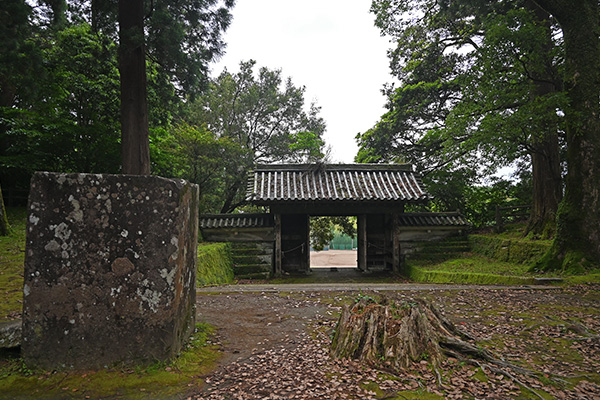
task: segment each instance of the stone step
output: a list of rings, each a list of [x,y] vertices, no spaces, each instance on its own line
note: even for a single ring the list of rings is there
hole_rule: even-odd
[[[234,265],[234,273],[236,277],[240,275],[244,275],[256,273],[261,273],[266,272],[270,274],[270,270],[271,266],[263,264],[247,264],[245,265]]]
[[[264,250],[257,248],[243,248],[239,247],[241,248],[232,248],[232,253],[234,256],[239,254],[246,255],[259,255],[264,254]]]
[[[272,261],[272,255],[233,255],[232,258],[234,264],[266,264],[271,265]]]
[[[259,273],[255,273],[242,275],[236,276],[237,279],[259,280],[265,280],[270,278],[271,274],[267,272],[263,272]]]

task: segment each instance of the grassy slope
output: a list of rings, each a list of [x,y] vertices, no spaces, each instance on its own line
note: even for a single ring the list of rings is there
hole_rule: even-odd
[[[535,278],[541,278],[558,277],[563,279],[566,284],[570,285],[600,282],[600,265],[581,275],[564,275],[560,271],[541,273],[530,270],[533,264],[499,261],[481,254],[469,253],[464,253],[448,259],[435,261],[424,259],[409,260],[409,275],[411,279],[421,282],[454,283],[505,284],[528,284],[528,280]],[[551,245],[552,240],[531,240],[523,237],[523,232],[525,225],[521,223],[507,226],[505,231],[499,234],[493,233],[488,233],[480,235],[493,239],[498,239],[518,244],[525,249],[529,243],[536,247]],[[524,281],[519,282],[520,278],[525,278]]]
[[[23,273],[25,252],[26,208],[12,208],[7,210],[7,214],[10,225],[11,224],[12,232],[10,236],[0,236],[0,321],[12,320],[20,317],[22,306]]]

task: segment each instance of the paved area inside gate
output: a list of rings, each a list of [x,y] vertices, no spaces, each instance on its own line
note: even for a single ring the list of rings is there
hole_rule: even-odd
[[[310,264],[311,268],[329,268],[333,267],[344,268],[357,268],[357,250],[327,250],[325,251],[312,251],[310,254]]]

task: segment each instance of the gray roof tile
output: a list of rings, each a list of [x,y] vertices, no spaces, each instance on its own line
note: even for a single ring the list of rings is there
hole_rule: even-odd
[[[205,214],[200,216],[199,223],[201,229],[239,228],[265,228],[274,226],[273,215],[269,214]]]
[[[398,216],[400,226],[413,227],[438,227],[442,226],[451,227],[469,227],[470,224],[463,215],[457,212],[452,213],[403,213]]]
[[[385,164],[277,164],[275,165],[259,165],[250,176],[247,194],[247,199],[258,204],[265,204],[278,202],[305,201],[378,201],[411,202],[428,200],[430,196],[426,193],[420,178],[409,165]]]

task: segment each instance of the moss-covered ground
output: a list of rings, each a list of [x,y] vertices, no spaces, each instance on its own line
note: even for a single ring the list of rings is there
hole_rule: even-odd
[[[0,354],[0,398],[13,399],[98,399],[102,398],[153,399],[184,398],[189,386],[195,389],[202,385],[201,376],[213,369],[220,352],[209,341],[215,330],[207,324],[197,324],[195,333],[190,340],[185,350],[173,362],[162,362],[141,366],[116,366],[100,370],[88,371],[43,371],[29,370],[23,363],[18,353],[9,353]]]

